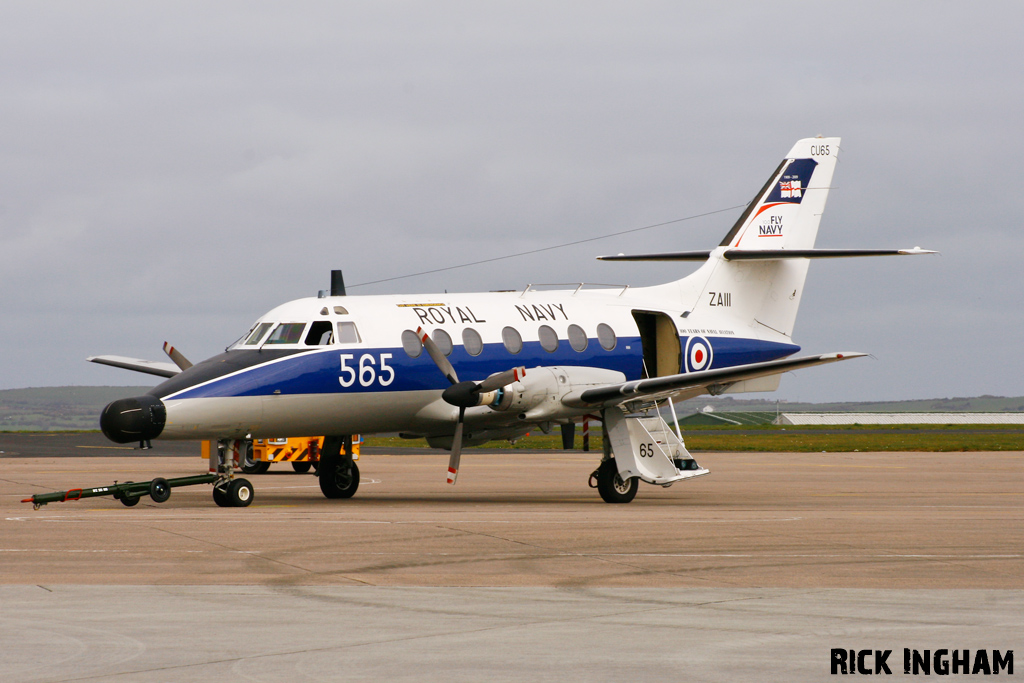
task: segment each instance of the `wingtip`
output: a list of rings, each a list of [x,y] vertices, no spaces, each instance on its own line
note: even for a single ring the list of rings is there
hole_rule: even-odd
[[[836,352],[838,353],[825,354],[821,357],[824,359],[845,360],[868,356],[869,354],[861,352]]]

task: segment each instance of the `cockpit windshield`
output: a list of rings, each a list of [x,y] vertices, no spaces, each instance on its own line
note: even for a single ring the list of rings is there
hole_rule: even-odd
[[[233,344],[230,349],[257,349],[267,345],[331,346],[337,344],[361,344],[361,335],[353,321],[338,321],[328,318],[308,322],[256,322],[248,333]],[[326,315],[326,308],[320,315]]]
[[[258,344],[265,335],[268,330],[272,327],[273,323],[264,322],[255,327],[244,343],[245,346],[253,346]]]
[[[264,343],[268,345],[277,344],[298,344],[301,338],[306,323],[280,323],[273,331]]]

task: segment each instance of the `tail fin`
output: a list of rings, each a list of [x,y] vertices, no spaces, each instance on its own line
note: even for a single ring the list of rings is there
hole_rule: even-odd
[[[702,292],[693,312],[715,315],[728,314],[729,318],[755,328],[764,328],[791,337],[809,264],[807,259],[759,260],[726,260],[721,253],[727,250],[751,251],[813,248],[839,151],[840,138],[808,138],[797,142],[726,236],[706,266],[693,275],[699,278],[705,276],[704,284],[696,283]]]
[[[839,148],[840,138],[808,138],[797,142],[723,240],[719,246],[748,250],[769,249],[808,249],[813,247],[830,186]]]

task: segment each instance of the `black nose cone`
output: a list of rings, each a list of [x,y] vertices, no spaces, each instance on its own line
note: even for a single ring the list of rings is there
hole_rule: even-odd
[[[137,397],[117,400],[107,405],[101,414],[100,421],[101,430],[108,439],[117,443],[125,443],[143,441],[156,438],[161,433],[166,421],[166,409],[162,401],[152,396],[145,395]]]

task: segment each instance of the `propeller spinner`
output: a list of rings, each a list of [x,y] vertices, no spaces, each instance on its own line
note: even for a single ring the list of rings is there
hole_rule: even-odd
[[[459,381],[456,371],[444,353],[420,326],[417,330],[417,335],[428,354],[452,385],[442,392],[442,400],[459,408],[457,421],[452,443],[447,479],[448,484],[455,484],[460,461],[464,426],[465,411],[469,407],[482,405],[490,400],[489,394],[522,379],[525,375],[525,367],[517,367],[492,375],[480,382],[468,381]]]

